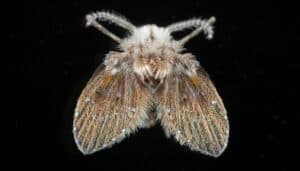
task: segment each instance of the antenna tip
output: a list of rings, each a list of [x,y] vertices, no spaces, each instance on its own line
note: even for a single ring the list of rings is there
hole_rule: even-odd
[[[214,16],[210,17],[208,21],[211,23],[212,23],[216,22],[216,18],[217,17]]]
[[[92,23],[93,22],[96,20],[97,16],[94,12],[93,14],[90,14],[86,15],[86,27],[90,26]]]

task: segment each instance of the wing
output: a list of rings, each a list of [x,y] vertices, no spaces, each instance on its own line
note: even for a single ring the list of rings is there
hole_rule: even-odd
[[[75,112],[73,127],[73,132],[76,143],[79,149],[85,154],[89,154],[105,148],[109,147],[125,138],[126,136],[140,127],[147,121],[148,117],[146,113],[149,100],[149,94],[138,84],[133,73],[131,72],[120,72],[113,75],[109,72],[105,70],[105,66],[100,66],[95,73],[84,89],[79,98]]]
[[[222,100],[218,94],[213,84],[204,70],[200,69],[196,75],[192,77],[183,74],[181,75],[175,75],[168,77],[165,81],[164,89],[162,91],[160,99],[160,104],[158,108],[159,118],[167,136],[173,135],[180,144],[189,146],[193,150],[202,152],[202,153],[216,157],[220,155],[224,150],[226,148],[229,134],[229,124],[227,118],[225,109]]]

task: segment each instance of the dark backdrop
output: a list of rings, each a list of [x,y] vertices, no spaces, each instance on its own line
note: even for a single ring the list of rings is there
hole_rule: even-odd
[[[289,170],[298,146],[293,145],[295,135],[290,136],[289,132],[292,125],[288,119],[292,115],[296,115],[295,109],[298,102],[296,96],[298,86],[296,80],[299,66],[294,57],[288,49],[292,44],[293,37],[292,30],[293,22],[283,15],[286,8],[292,15],[294,11],[283,4],[268,2],[263,3],[247,2],[190,1],[170,2],[158,2],[150,1],[130,2],[110,0],[106,2],[100,0],[87,2],[71,1],[23,3],[23,15],[24,55],[20,57],[18,71],[23,83],[20,91],[25,94],[21,104],[16,123],[17,133],[17,155],[19,166],[41,167],[40,169],[65,167],[71,169],[78,168],[100,170],[112,170],[116,169],[129,170],[193,170],[262,169]],[[182,147],[172,139],[166,139],[160,126],[138,132],[112,148],[98,152],[92,155],[85,156],[80,153],[73,140],[72,129],[73,112],[78,96],[96,67],[101,63],[106,53],[118,46],[112,40],[94,29],[85,27],[85,14],[102,9],[113,10],[127,17],[132,23],[139,25],[154,23],[161,26],[165,26],[173,22],[200,16],[207,17],[216,16],[217,20],[214,39],[210,41],[205,40],[202,35],[195,38],[186,45],[187,50],[194,54],[209,73],[226,105],[231,127],[229,144],[224,154],[217,158],[208,157],[196,152],[191,152],[187,147]],[[122,30],[106,24],[108,28],[120,35],[125,35]]]

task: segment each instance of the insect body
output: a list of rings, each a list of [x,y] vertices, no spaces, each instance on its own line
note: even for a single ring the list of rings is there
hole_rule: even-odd
[[[213,36],[212,24],[215,20],[213,16],[210,20],[193,19],[173,24],[165,28],[154,25],[148,25],[136,27],[123,18],[110,13],[102,12],[87,15],[87,26],[93,26],[119,43],[120,51],[112,51],[107,54],[104,62],[96,71],[84,89],[79,98],[75,112],[73,133],[79,149],[86,155],[108,147],[122,140],[128,135],[140,128],[150,127],[158,122],[160,122],[167,136],[173,136],[180,144],[188,146],[193,150],[217,157],[222,153],[227,145],[229,133],[229,125],[223,103],[213,84],[204,70],[192,54],[188,53],[182,53],[184,44],[190,39],[203,31],[209,39]],[[127,30],[131,33],[129,37],[122,39],[110,32],[96,21],[109,21]],[[173,39],[171,33],[183,30],[192,27],[196,29],[180,40]]]

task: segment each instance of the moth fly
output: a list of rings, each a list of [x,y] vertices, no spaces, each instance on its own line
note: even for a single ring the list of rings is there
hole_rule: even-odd
[[[99,66],[79,97],[75,111],[73,127],[74,138],[79,149],[85,154],[90,154],[109,147],[141,128],[148,128],[159,122],[163,128],[167,137],[173,136],[181,145],[186,145],[192,150],[198,151],[204,154],[217,157],[223,152],[227,145],[229,134],[229,124],[226,114],[226,110],[218,93],[208,75],[191,53],[184,53],[183,45],[203,31],[208,39],[213,38],[213,30],[214,16],[207,20],[198,18],[175,23],[165,27],[159,27],[153,24],[136,27],[123,17],[107,12],[96,12],[86,16],[87,26],[92,26],[119,43],[119,51],[110,51],[106,56],[103,64]],[[107,21],[123,28],[131,34],[127,37],[122,39],[108,30],[99,23]],[[170,34],[194,27],[193,31],[179,40],[175,40]]]

